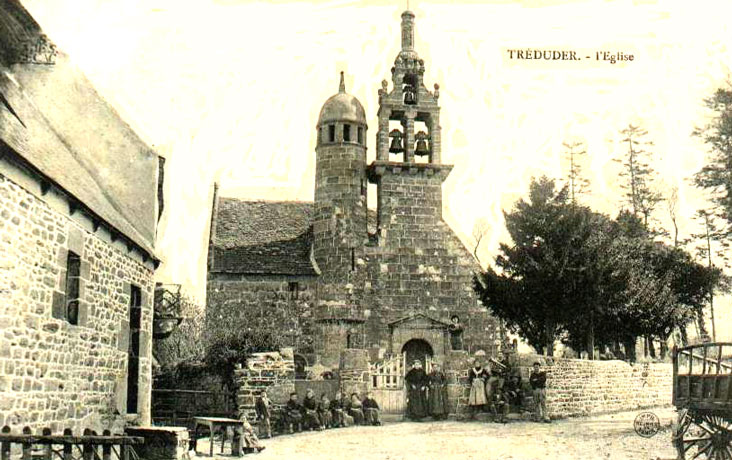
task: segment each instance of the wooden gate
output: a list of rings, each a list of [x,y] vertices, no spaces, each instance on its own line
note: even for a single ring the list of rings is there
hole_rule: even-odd
[[[406,356],[395,356],[395,357],[370,365],[370,377],[369,388],[374,398],[379,405],[383,413],[392,414],[400,414],[404,413],[406,406],[406,395],[404,381],[406,370],[405,366]]]

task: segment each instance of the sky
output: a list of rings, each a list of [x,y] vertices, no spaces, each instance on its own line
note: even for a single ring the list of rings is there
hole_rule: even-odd
[[[411,0],[410,8],[416,15],[416,49],[426,66],[425,86],[440,85],[442,161],[455,167],[443,187],[443,216],[469,247],[475,222],[485,220],[488,230],[478,252],[484,265],[495,259],[499,242],[508,242],[502,214],[527,192],[531,177],[567,175],[562,143],[582,141],[588,153],[582,165],[593,187],[581,200],[595,209],[613,215],[624,206],[618,184],[619,165],[612,161],[624,152],[619,131],[632,122],[648,130],[659,192],[666,194],[675,185],[679,190],[679,224],[682,239],[701,230],[692,218],[697,209],[707,206],[704,197],[688,180],[705,162],[705,146],[690,133],[710,120],[702,101],[729,80],[732,63],[732,2],[551,0],[547,1],[456,1]],[[220,183],[220,195],[250,199],[313,200],[316,124],[322,102],[338,91],[338,72],[345,71],[347,91],[361,100],[368,117],[369,162],[374,158],[380,81],[387,79],[400,46],[400,16],[407,2],[334,0],[313,2],[225,0],[22,0],[51,39],[81,68],[97,89],[144,140],[167,159],[166,204],[156,248],[164,262],[156,275],[161,281],[182,284],[188,293],[201,301],[205,298],[205,265],[213,182]],[[510,60],[509,50],[575,50],[581,61]],[[731,302],[725,298],[717,305],[718,339],[732,340]],[[634,60],[612,63],[596,57],[598,53],[633,55]],[[656,213],[659,225],[671,227],[663,204]],[[375,206],[375,190],[370,188],[369,204]]]

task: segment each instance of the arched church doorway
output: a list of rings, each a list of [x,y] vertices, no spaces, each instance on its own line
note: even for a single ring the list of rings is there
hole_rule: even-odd
[[[422,339],[412,339],[407,341],[402,348],[402,354],[406,354],[406,365],[407,369],[410,368],[413,362],[419,360],[426,371],[429,369],[428,363],[430,363],[434,353],[430,344],[426,341]]]

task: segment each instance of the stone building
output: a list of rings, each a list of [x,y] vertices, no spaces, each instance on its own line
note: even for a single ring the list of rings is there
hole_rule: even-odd
[[[133,132],[61,51],[45,36],[39,26],[17,0],[0,1],[0,305],[0,426],[63,429],[117,429],[124,421],[148,424],[151,387],[151,335],[153,319],[153,274],[158,262],[154,253],[157,221],[162,208],[162,159]]]
[[[429,91],[422,80],[426,65],[414,49],[414,14],[406,10],[402,15],[401,49],[392,68],[392,86],[384,79],[378,92],[379,103],[375,160],[367,164],[367,118],[360,100],[346,92],[342,73],[339,91],[323,104],[317,124],[316,167],[314,202],[246,201],[214,195],[208,262],[207,314],[218,327],[262,327],[274,323],[286,346],[294,347],[296,368],[306,366],[337,371],[343,349],[367,349],[372,362],[395,356],[445,363],[453,355],[449,324],[453,316],[458,316],[463,329],[463,363],[465,352],[485,351],[489,356],[496,353],[501,339],[499,324],[478,301],[473,291],[474,273],[481,268],[450,227],[442,219],[442,185],[453,167],[442,163],[439,88]],[[377,185],[377,209],[367,209],[368,183]]]

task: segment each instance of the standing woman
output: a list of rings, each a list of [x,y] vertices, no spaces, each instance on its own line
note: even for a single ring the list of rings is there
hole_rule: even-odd
[[[422,367],[421,361],[418,360],[413,363],[412,369],[407,373],[405,378],[407,385],[407,417],[412,420],[419,421],[428,415],[428,403],[426,393],[428,383],[428,377]]]
[[[430,413],[436,420],[447,419],[449,412],[447,390],[447,379],[444,373],[440,370],[440,366],[435,362],[432,366],[432,370],[429,376],[429,398]]]
[[[469,371],[468,375],[470,386],[470,390],[468,402],[470,409],[470,418],[474,419],[477,412],[484,410],[487,400],[485,390],[485,382],[489,375],[476,358],[474,361],[474,365]]]

